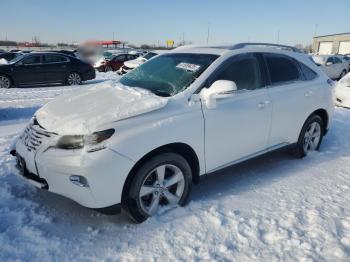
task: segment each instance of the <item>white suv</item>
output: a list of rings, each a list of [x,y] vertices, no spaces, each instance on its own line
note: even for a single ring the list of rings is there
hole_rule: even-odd
[[[18,140],[12,154],[17,157],[17,162],[23,176],[37,186],[70,198],[84,206],[108,212],[123,209],[129,213],[134,220],[141,222],[156,213],[160,206],[167,207],[186,204],[189,196],[192,182],[197,182],[201,176],[282,147],[291,146],[298,157],[303,157],[310,151],[319,149],[323,137],[327,132],[334,108],[334,90],[332,82],[310,58],[293,48],[282,46],[249,43],[223,47],[182,47],[154,58],[124,76],[117,82],[105,87],[98,86],[59,97],[40,109]]]

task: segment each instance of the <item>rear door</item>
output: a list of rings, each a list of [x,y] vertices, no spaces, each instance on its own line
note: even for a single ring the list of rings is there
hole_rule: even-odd
[[[301,64],[288,56],[279,54],[264,54],[266,64],[269,78],[269,84],[267,89],[272,102],[272,121],[270,135],[268,145],[270,147],[282,146],[288,143],[293,143],[297,141],[302,125],[310,113],[314,110],[315,100],[319,99],[317,89],[318,87],[312,79],[312,74],[314,74],[314,79],[316,75],[311,69],[305,69],[306,72],[311,71],[307,79],[302,72]]]
[[[66,77],[68,73],[68,65],[70,61],[67,57],[62,55],[56,54],[45,54],[43,57],[44,61],[43,62],[43,73],[45,76],[45,81],[48,82],[64,82]]]
[[[205,120],[205,154],[207,171],[210,172],[233,162],[253,155],[266,149],[271,120],[271,106],[265,85],[264,76],[261,71],[261,64],[254,54],[245,54],[232,57],[209,81],[208,86],[218,80],[229,80],[235,82],[238,89],[233,96],[217,100],[217,105],[215,109],[209,109],[203,104],[203,112]]]
[[[119,55],[114,58],[114,61],[113,66],[114,70],[118,70],[124,63],[126,60],[127,62],[127,55],[123,54],[121,55]]]
[[[34,84],[41,83],[45,82],[45,77],[43,73],[42,55],[40,54],[33,54],[25,57],[14,66],[14,71],[15,81],[19,84]]]

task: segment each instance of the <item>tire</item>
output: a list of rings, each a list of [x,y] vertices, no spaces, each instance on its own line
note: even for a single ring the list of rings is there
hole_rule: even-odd
[[[339,80],[344,77],[347,73],[346,70],[343,70],[340,75],[339,78]]]
[[[73,72],[69,73],[66,80],[66,84],[69,85],[79,85],[83,82],[82,81],[80,74],[76,72]]]
[[[175,153],[164,153],[148,160],[137,170],[127,192],[127,197],[123,206],[129,215],[135,222],[140,223],[144,221],[149,217],[155,215],[159,209],[159,206],[170,206],[178,205],[182,206],[187,203],[191,188],[192,178],[192,171],[187,161],[181,156]],[[164,180],[161,179],[163,173]]]
[[[108,72],[113,71],[113,68],[110,66],[106,66],[105,68],[105,72]]]
[[[7,89],[11,88],[12,84],[12,82],[10,78],[8,76],[4,75],[0,75],[0,89]]]
[[[294,155],[299,158],[303,158],[304,157],[311,151],[319,150],[320,145],[321,145],[325,128],[324,125],[322,118],[318,115],[313,115],[308,118],[304,124],[299,136],[299,138],[296,146],[294,150]]]

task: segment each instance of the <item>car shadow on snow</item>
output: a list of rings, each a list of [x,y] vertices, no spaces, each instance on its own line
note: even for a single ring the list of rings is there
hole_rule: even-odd
[[[10,108],[0,109],[0,121],[16,120],[21,119],[26,119],[31,118],[34,114],[40,107],[41,106],[33,106],[35,107],[19,108]]]

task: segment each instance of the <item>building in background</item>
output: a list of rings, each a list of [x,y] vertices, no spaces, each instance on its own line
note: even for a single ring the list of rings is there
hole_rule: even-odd
[[[313,38],[313,52],[316,53],[323,55],[330,54],[349,54],[350,52],[350,33],[339,33],[341,34],[336,34],[320,36],[317,36]]]

